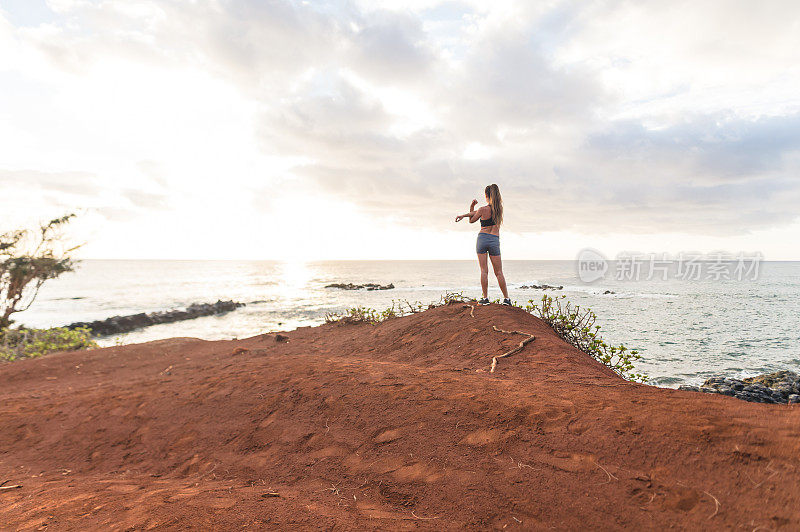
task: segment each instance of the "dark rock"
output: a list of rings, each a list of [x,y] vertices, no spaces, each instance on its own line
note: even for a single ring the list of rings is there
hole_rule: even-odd
[[[603,295],[615,294],[616,292],[609,290],[607,290],[603,292]]]
[[[326,284],[326,288],[334,288],[346,290],[356,290],[365,289],[369,291],[378,290],[386,290],[393,289],[396,287],[391,283],[387,285],[382,285],[375,283],[356,284],[350,283],[335,283],[327,285]]]
[[[275,338],[276,342],[285,342],[289,340],[289,337],[285,335],[280,334],[276,334]]]
[[[520,286],[520,289],[529,289],[550,290],[562,290],[564,286],[557,286],[551,285],[544,284],[540,285],[524,285]]]
[[[81,327],[89,328],[94,336],[105,336],[126,333],[141,328],[158,324],[169,323],[229,312],[245,305],[239,302],[219,300],[215,303],[195,303],[183,310],[176,309],[165,311],[149,313],[141,313],[125,316],[115,316],[107,319],[90,322],[76,322],[66,326],[69,330]]]
[[[690,391],[701,391],[707,393],[716,393],[731,396],[751,402],[770,403],[795,403],[800,402],[800,393],[796,393],[800,387],[800,375],[793,372],[785,370],[743,379],[739,379],[718,376],[709,378],[700,386],[683,385],[678,389]]]

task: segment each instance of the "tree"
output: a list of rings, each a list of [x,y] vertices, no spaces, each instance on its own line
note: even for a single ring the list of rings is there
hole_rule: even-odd
[[[80,246],[64,249],[61,229],[76,215],[68,214],[40,226],[39,231],[24,229],[12,231],[0,235],[0,331],[10,326],[12,322],[11,315],[28,309],[35,299],[41,287],[47,280],[55,278],[66,272],[73,271],[75,262],[69,255]]]

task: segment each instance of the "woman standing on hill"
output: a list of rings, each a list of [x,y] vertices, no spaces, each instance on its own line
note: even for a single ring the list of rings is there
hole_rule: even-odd
[[[454,221],[458,222],[464,218],[469,218],[470,223],[481,222],[481,228],[478,234],[476,247],[481,274],[482,299],[478,300],[480,304],[488,304],[488,270],[487,253],[491,262],[501,290],[504,297],[503,305],[511,305],[502,268],[499,240],[499,227],[502,223],[503,217],[503,207],[498,185],[492,184],[485,188],[485,194],[487,205],[474,209],[479,200],[475,199],[470,203],[470,212],[456,217]]]

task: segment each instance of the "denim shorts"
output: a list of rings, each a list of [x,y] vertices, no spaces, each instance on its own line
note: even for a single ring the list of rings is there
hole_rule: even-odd
[[[488,252],[490,256],[500,256],[500,243],[499,236],[488,233],[478,233],[476,247],[477,254],[484,254]]]

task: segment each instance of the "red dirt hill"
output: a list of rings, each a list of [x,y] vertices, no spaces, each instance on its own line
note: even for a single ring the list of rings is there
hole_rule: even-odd
[[[279,528],[376,529],[619,529],[695,529],[798,530],[800,524],[800,407],[754,404],[727,397],[664,389],[625,382],[608,369],[560,340],[544,323],[521,310],[493,305],[471,309],[455,304],[379,324],[331,324],[288,332],[288,342],[266,335],[238,341],[209,341],[181,338],[89,351],[62,353],[0,366],[0,482],[20,488],[0,490],[0,528],[21,529]],[[489,373],[491,357],[513,348],[523,337],[493,331],[492,326],[537,335],[521,353],[499,360],[496,373]]]

